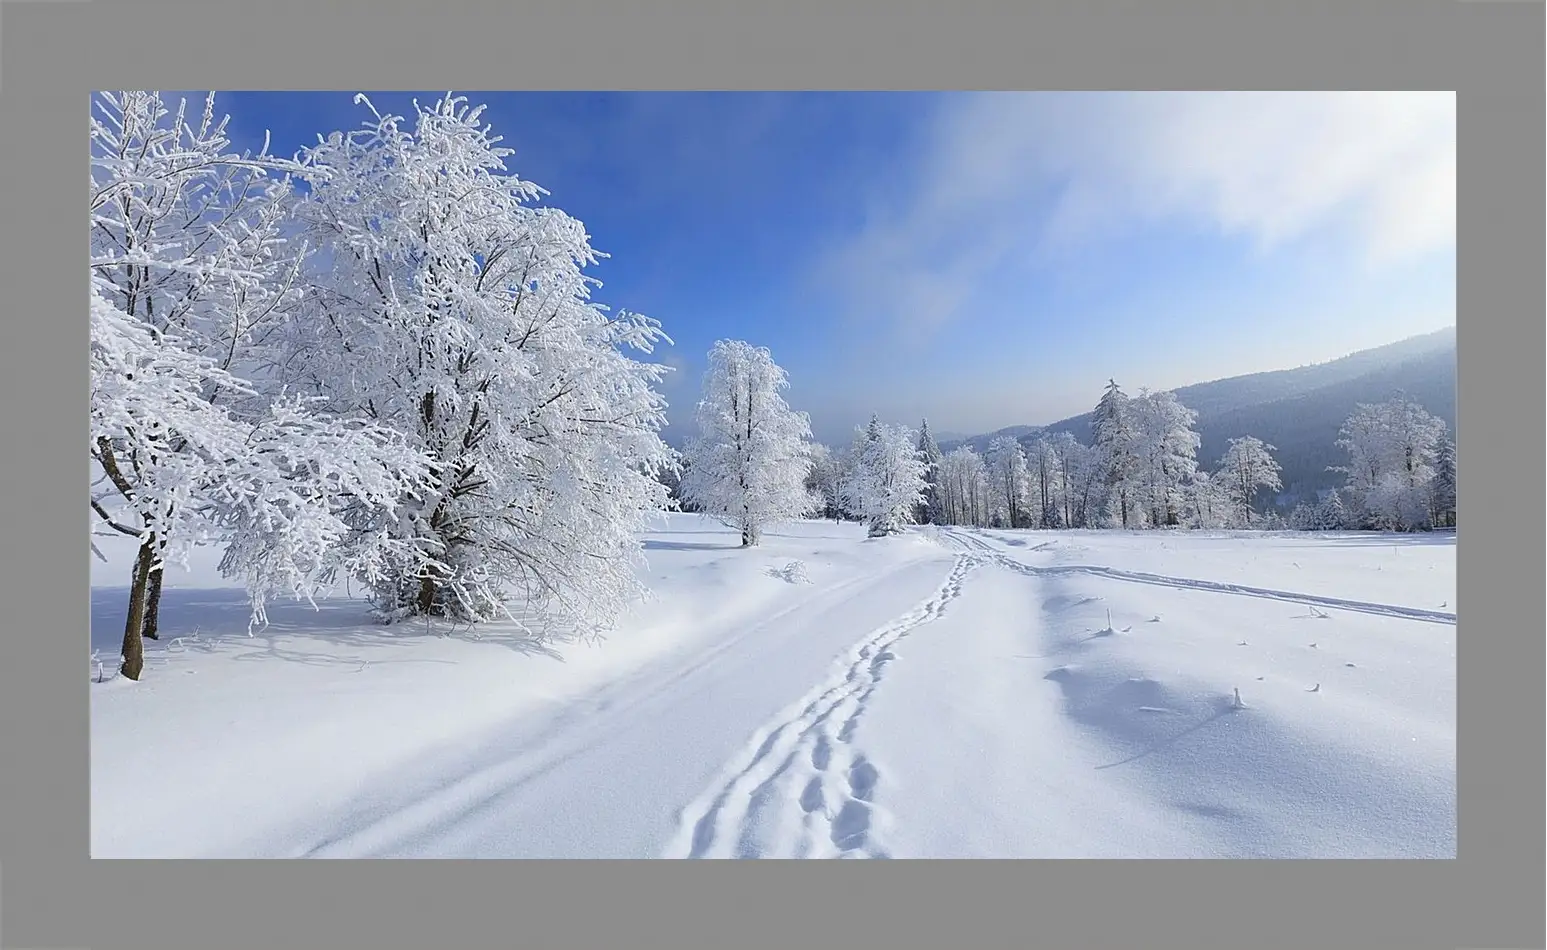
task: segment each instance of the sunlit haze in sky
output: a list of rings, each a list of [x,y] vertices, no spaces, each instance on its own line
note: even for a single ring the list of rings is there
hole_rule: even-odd
[[[737,338],[767,346],[791,375],[790,403],[810,413],[817,438],[839,442],[872,413],[949,434],[1051,422],[1090,409],[1107,380],[1156,389],[1320,361],[1455,324],[1456,106],[1452,93],[471,93],[512,155],[509,169],[549,190],[546,201],[583,220],[605,259],[596,269],[599,302],[657,317],[676,343],[657,356],[680,369],[667,384],[675,424],[689,420],[707,350],[716,338]],[[257,148],[270,130],[274,150],[288,154],[328,132],[358,127],[370,114],[350,93],[221,93],[216,110],[230,113],[237,146]],[[370,93],[377,108],[404,114],[439,94]]]

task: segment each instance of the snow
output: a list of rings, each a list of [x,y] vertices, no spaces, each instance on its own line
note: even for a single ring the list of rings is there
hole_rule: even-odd
[[[1455,535],[916,529],[869,540],[864,525],[806,521],[770,527],[758,548],[740,549],[738,533],[702,516],[671,515],[649,530],[640,580],[655,593],[601,642],[532,642],[508,624],[375,626],[363,599],[271,604],[269,626],[248,632],[249,599],[199,550],[188,572],[168,567],[160,640],[149,643],[140,683],[114,676],[132,545],[97,539],[111,563],[93,565],[92,682],[92,853],[94,857],[1455,857]]]

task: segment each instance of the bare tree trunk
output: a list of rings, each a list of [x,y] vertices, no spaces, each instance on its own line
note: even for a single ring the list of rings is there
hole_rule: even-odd
[[[147,588],[153,556],[151,544],[147,541],[141,545],[136,561],[130,591],[130,597],[121,652],[124,660],[119,671],[127,678],[136,681],[140,679],[144,664],[143,628],[145,616]]]
[[[421,578],[418,594],[417,609],[420,615],[427,616],[432,612],[436,590],[434,579],[427,575]]]
[[[164,575],[164,566],[151,571],[147,582],[145,613],[142,635],[146,639],[155,640],[159,639],[158,634],[159,606]]]

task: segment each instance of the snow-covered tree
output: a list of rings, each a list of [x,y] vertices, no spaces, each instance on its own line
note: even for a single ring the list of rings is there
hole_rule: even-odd
[[[808,416],[790,409],[781,395],[788,385],[787,374],[773,360],[769,350],[740,341],[723,340],[715,343],[709,355],[702,397],[697,409],[698,435],[685,453],[691,465],[683,491],[698,509],[739,530],[743,547],[757,545],[765,525],[801,517],[823,506],[805,484],[812,467]]]
[[[939,485],[944,524],[986,526],[987,471],[981,456],[968,446],[962,446],[943,456],[940,466]]]
[[[1430,483],[1434,526],[1447,528],[1457,526],[1456,454],[1454,441],[1447,438],[1441,441],[1434,464],[1434,474]]]
[[[925,465],[925,499],[916,515],[916,522],[923,524],[938,524],[942,517],[938,486],[939,478],[939,466],[943,456],[925,418],[921,424],[917,449]]]
[[[1147,505],[1148,521],[1153,526],[1179,525],[1182,521],[1183,485],[1197,469],[1196,455],[1201,440],[1193,428],[1198,415],[1180,403],[1173,392],[1143,392],[1131,402],[1135,423],[1139,475]]]
[[[1333,488],[1327,495],[1316,507],[1315,522],[1315,530],[1335,531],[1347,527],[1348,516],[1341,499],[1341,493]]]
[[[1225,490],[1224,478],[1211,476],[1207,471],[1198,470],[1189,479],[1184,488],[1184,496],[1187,513],[1187,523],[1195,529],[1217,529],[1231,527],[1237,514],[1230,501]]]
[[[1241,527],[1251,526],[1254,512],[1253,503],[1261,490],[1277,490],[1282,489],[1279,466],[1270,453],[1274,447],[1255,437],[1247,436],[1229,440],[1227,450],[1222,458],[1217,480],[1240,520]]]
[[[814,443],[810,446],[811,468],[806,480],[807,490],[819,500],[822,518],[840,522],[848,515],[844,508],[843,487],[848,475],[849,461],[847,453],[819,443]]]
[[[1055,483],[1059,491],[1062,523],[1065,527],[1087,527],[1090,523],[1087,513],[1097,510],[1102,503],[1101,489],[1103,481],[1099,453],[1080,442],[1069,432],[1054,433],[1050,440],[1058,460],[1058,477]]]
[[[1288,525],[1292,530],[1303,531],[1319,530],[1317,505],[1301,502],[1295,505],[1288,518]]]
[[[1428,528],[1431,509],[1429,485],[1446,431],[1446,424],[1401,393],[1384,403],[1359,405],[1341,429],[1338,445],[1349,453],[1349,464],[1335,468],[1347,474],[1346,498],[1360,527],[1399,530]]]
[[[1029,472],[1025,450],[1014,436],[997,436],[989,445],[986,461],[989,471],[994,510],[1006,527],[1017,528],[1026,526],[1029,483]]]
[[[986,460],[981,456],[974,452],[970,460],[970,478],[967,484],[971,515],[971,524],[980,527],[987,527],[991,523],[993,508],[990,476]]]
[[[1302,531],[1327,531],[1341,528],[1342,513],[1341,506],[1336,500],[1335,490],[1325,500],[1309,500],[1300,502],[1294,506],[1288,518],[1288,524],[1292,529]]]
[[[1099,453],[1104,479],[1104,487],[1117,522],[1123,528],[1134,526],[1138,519],[1141,488],[1139,446],[1139,436],[1129,398],[1113,379],[1094,410],[1091,423],[1094,449]]]
[[[203,542],[225,544],[224,571],[246,581],[258,622],[268,597],[281,592],[309,598],[330,584],[341,570],[372,570],[391,543],[359,532],[422,482],[425,461],[383,427],[331,417],[310,400],[285,393],[270,369],[277,352],[269,341],[284,328],[299,295],[294,277],[303,254],[282,233],[294,194],[283,174],[294,166],[265,155],[232,152],[210,94],[198,119],[189,116],[184,102],[173,111],[158,93],[128,91],[94,95],[90,131],[90,453],[97,473],[90,502],[98,530],[134,537],[138,542],[123,644],[123,674],[137,680],[143,667],[143,639],[155,637],[163,568]],[[350,556],[339,549],[345,539],[361,541]]]
[[[1061,464],[1055,443],[1049,437],[1041,437],[1033,444],[1027,456],[1036,504],[1033,519],[1036,528],[1056,528],[1066,525],[1063,514],[1061,475]]]
[[[433,460],[430,490],[397,506],[391,528],[408,553],[368,582],[385,619],[437,614],[471,620],[512,615],[510,597],[535,621],[605,629],[638,592],[639,532],[668,502],[666,487],[652,474],[675,460],[661,438],[665,400],[655,388],[666,368],[634,358],[665,338],[657,322],[629,312],[611,313],[590,299],[597,282],[584,271],[599,258],[582,223],[556,208],[536,204],[546,192],[505,169],[506,150],[465,99],[448,95],[403,117],[380,113],[360,95],[370,114],[359,130],[325,136],[300,156],[311,189],[297,209],[307,236],[322,254],[307,276],[306,316],[289,336],[285,370],[292,386],[323,398],[333,412],[390,426]]]
[[[964,524],[964,505],[961,492],[957,484],[959,476],[956,462],[953,456],[958,452],[962,452],[964,447],[943,455],[937,470],[937,494],[941,511],[939,524],[958,525]]]
[[[917,506],[924,501],[926,464],[918,452],[916,435],[908,427],[887,425],[872,417],[871,422],[857,433],[854,469],[845,486],[846,508],[868,523],[869,537],[879,537],[896,533],[912,522]]]

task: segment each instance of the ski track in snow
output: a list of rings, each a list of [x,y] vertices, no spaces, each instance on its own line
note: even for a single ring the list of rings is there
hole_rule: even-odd
[[[877,820],[884,817],[874,799],[881,772],[854,744],[855,734],[873,692],[882,680],[887,664],[897,658],[892,648],[916,628],[940,617],[950,602],[960,596],[965,577],[984,561],[979,555],[960,554],[946,581],[931,598],[905,615],[877,629],[852,648],[829,680],[758,731],[720,781],[681,812],[678,834],[664,856],[676,858],[745,857],[825,857],[888,858],[877,837]]]
[[[1253,597],[1422,622],[1456,625],[1456,613],[1375,603],[1140,572],[1090,565],[1032,566],[1019,561],[994,546],[987,540],[956,530],[948,530],[942,535],[959,547],[986,555],[996,564],[1029,576],[1063,576],[1080,574],[1136,583]],[[1050,542],[1028,549],[1035,552],[1050,550],[1056,542]]]
[[[706,672],[743,642],[793,616],[852,596],[854,592],[881,584],[896,573],[919,563],[907,560],[878,574],[859,576],[828,587],[812,597],[794,602],[698,653],[685,663],[672,656],[598,690],[585,701],[563,709],[530,733],[518,732],[518,742],[491,761],[476,759],[458,777],[434,776],[426,790],[368,814],[346,816],[331,834],[293,856],[309,858],[345,855],[370,857],[394,852],[400,845],[455,826],[458,821],[486,807],[500,797],[559,766],[594,736],[582,728],[578,740],[572,730],[589,711],[611,713],[606,722],[616,722],[618,717],[634,717],[671,696],[673,688]]]

